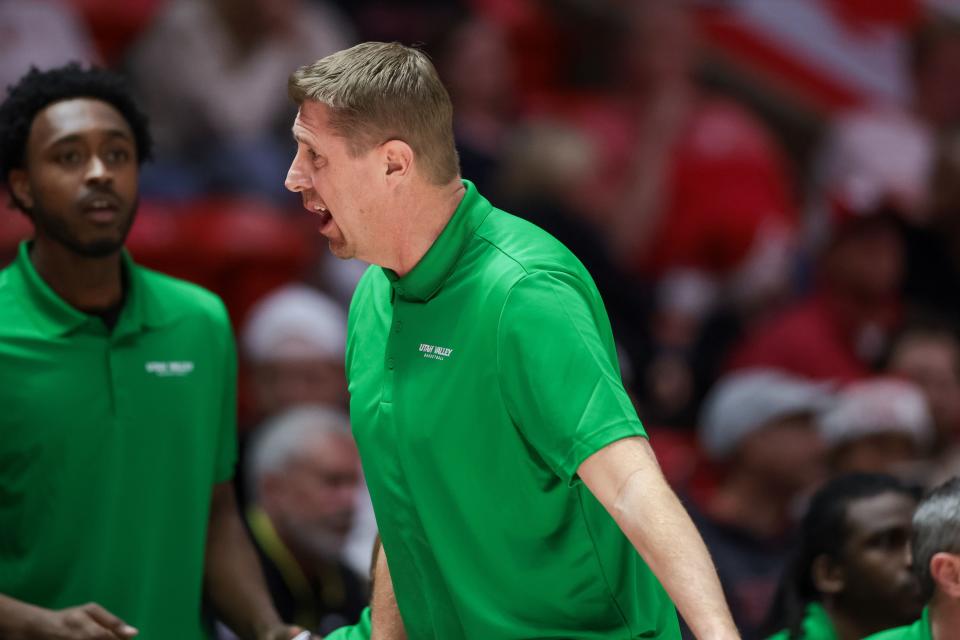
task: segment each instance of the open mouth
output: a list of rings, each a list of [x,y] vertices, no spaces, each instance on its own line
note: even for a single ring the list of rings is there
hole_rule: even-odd
[[[80,209],[89,218],[96,222],[111,222],[117,218],[119,211],[119,203],[115,197],[108,195],[94,195],[83,199],[80,203]]]

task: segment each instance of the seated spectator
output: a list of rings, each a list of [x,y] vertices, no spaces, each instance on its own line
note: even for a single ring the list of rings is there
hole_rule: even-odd
[[[0,89],[4,90],[15,83],[34,66],[42,70],[58,67],[71,61],[84,62],[97,62],[97,55],[88,30],[82,19],[68,2],[61,0],[4,0],[0,5]]]
[[[960,467],[960,342],[953,327],[945,322],[933,318],[915,320],[907,325],[894,341],[885,366],[886,372],[912,381],[922,389],[929,407],[934,427],[933,460],[934,469],[931,478],[930,486],[938,485],[955,474]]]
[[[734,349],[729,362],[733,368],[777,367],[809,378],[847,382],[867,377],[875,370],[892,333],[899,325],[901,303],[899,289],[903,271],[903,248],[895,212],[889,209],[850,211],[844,209],[836,211],[830,240],[820,256],[814,289],[807,297],[762,324]]]
[[[923,463],[928,457],[934,434],[928,405],[920,389],[910,382],[889,378],[875,378],[849,385],[838,394],[836,404],[821,416],[820,425],[822,435],[829,449],[828,455],[832,471],[836,473],[857,472],[891,473],[916,477],[924,472]]]
[[[291,148],[289,129],[293,108],[286,94],[286,78],[298,66],[350,45],[353,38],[350,26],[333,6],[320,1],[224,0],[171,0],[158,14],[152,26],[130,50],[128,66],[158,133],[157,165],[144,175],[149,195],[182,197],[215,191],[254,193],[289,203],[283,184]]]
[[[859,640],[869,634],[914,620],[921,608],[918,585],[910,570],[909,538],[911,521],[918,499],[917,492],[890,476],[879,474],[851,474],[837,477],[815,494],[799,528],[797,545],[784,573],[767,627],[783,630],[773,635],[769,640]]]
[[[719,466],[720,480],[715,493],[691,513],[713,557],[737,625],[746,640],[759,637],[760,627],[769,608],[789,549],[788,539],[792,524],[791,514],[799,498],[823,478],[824,454],[814,419],[830,402],[830,392],[823,386],[772,370],[754,370],[731,374],[717,383],[704,402],[699,434],[704,451]]]
[[[241,333],[242,352],[248,365],[255,419],[259,420],[296,405],[308,403],[346,407],[347,393],[343,362],[346,336],[346,315],[343,309],[322,293],[304,285],[295,284],[281,288],[268,295],[254,306]]]
[[[357,492],[362,484],[359,457],[349,431],[346,417],[338,412],[316,406],[302,406],[285,412],[270,420],[253,438],[248,451],[246,477],[252,504],[247,513],[247,521],[263,561],[268,585],[276,606],[284,618],[312,631],[324,634],[343,625],[357,622],[367,602],[366,581],[347,567],[342,558],[343,545],[353,521]]]
[[[927,606],[923,611],[921,618],[911,625],[893,629],[871,636],[867,640],[953,640],[957,638],[960,627],[960,478],[955,477],[942,485],[921,501],[913,517],[911,543],[914,570],[919,577],[921,594]]]

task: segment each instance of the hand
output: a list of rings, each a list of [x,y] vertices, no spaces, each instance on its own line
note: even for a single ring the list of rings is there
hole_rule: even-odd
[[[139,631],[112,614],[96,603],[89,603],[84,605],[56,611],[40,609],[40,613],[34,618],[29,627],[27,638],[42,638],[46,640],[106,640],[129,639],[137,635]]]

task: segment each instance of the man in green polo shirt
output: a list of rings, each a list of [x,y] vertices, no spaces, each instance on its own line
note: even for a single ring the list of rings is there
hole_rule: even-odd
[[[813,496],[797,535],[797,546],[782,578],[769,625],[782,630],[769,640],[859,640],[867,635],[915,619],[922,607],[916,581],[910,570],[909,536],[912,516],[917,505],[918,493],[893,477],[881,474],[850,474],[833,479]]]
[[[34,223],[35,237],[22,245],[14,263],[0,272],[0,638],[10,638],[197,640],[210,637],[202,610],[203,600],[244,639],[289,639],[297,630],[281,623],[268,597],[255,555],[237,513],[231,482],[235,458],[235,353],[228,318],[220,300],[205,290],[139,267],[121,249],[137,208],[138,164],[150,155],[150,141],[146,121],[117,75],[72,65],[43,72],[33,70],[12,87],[0,108],[0,172],[15,205]]]
[[[493,207],[468,181],[461,180],[452,132],[450,99],[425,54],[398,44],[364,43],[299,69],[290,77],[289,92],[300,108],[292,130],[299,147],[287,177],[288,188],[301,194],[305,208],[316,213],[334,256],[371,261],[351,304],[346,362],[351,398],[351,418],[383,540],[372,601],[373,638],[502,640],[528,638],[679,638],[674,602],[698,638],[737,638],[713,565],[691,521],[664,479],[621,381],[608,318],[591,277],[568,250],[542,230]]]
[[[937,488],[921,501],[913,518],[913,528],[911,539],[913,566],[920,582],[921,593],[927,605],[920,619],[910,625],[889,630],[870,636],[868,640],[955,640],[960,637],[960,477],[954,477]]]

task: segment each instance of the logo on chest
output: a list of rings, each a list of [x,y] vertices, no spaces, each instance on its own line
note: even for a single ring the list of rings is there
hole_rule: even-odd
[[[419,346],[419,350],[422,354],[424,358],[442,361],[451,356],[453,349],[445,347],[438,346],[421,343]]]
[[[149,361],[145,363],[145,372],[161,377],[182,377],[191,374],[195,367],[194,362],[190,361]]]

